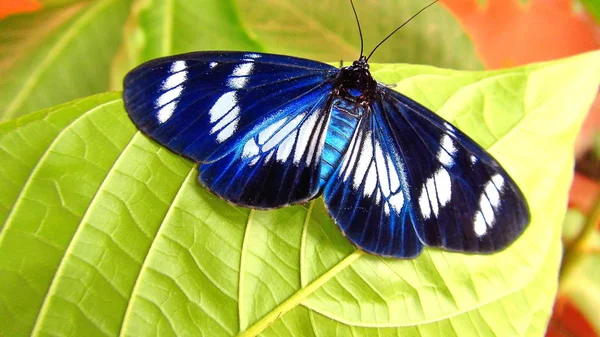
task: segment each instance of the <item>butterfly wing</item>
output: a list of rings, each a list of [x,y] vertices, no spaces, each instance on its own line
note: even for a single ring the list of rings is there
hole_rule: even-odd
[[[200,181],[216,194],[239,205],[262,208],[273,208],[310,199],[318,193],[319,160],[328,119],[333,85],[329,80],[338,72],[337,68],[319,62],[279,55],[235,52],[197,52],[158,59],[146,63],[131,71],[124,80],[124,103],[131,119],[141,131],[165,147],[200,163]]]
[[[256,53],[234,52],[196,52],[156,59],[143,64],[128,73],[124,80],[124,91],[123,96],[126,110],[132,120],[140,130],[162,145],[177,153],[199,162],[211,162],[234,150],[237,144],[255,128],[275,121],[290,111],[284,109],[307,92],[326,91],[326,79],[338,72],[337,68],[319,62],[286,56]]]
[[[377,255],[407,258],[418,256],[423,247],[414,230],[410,218],[410,203],[405,191],[406,185],[403,175],[405,164],[398,149],[390,141],[393,131],[384,119],[382,114],[375,114],[367,110],[360,120],[345,154],[325,187],[323,195],[328,211],[348,239],[361,249]]]
[[[378,97],[373,105],[374,113],[384,119],[391,130],[390,143],[399,151],[402,162],[406,196],[410,201],[411,218],[417,234],[425,245],[439,247],[453,251],[487,253],[501,250],[514,241],[524,230],[530,221],[530,215],[527,203],[520,189],[498,162],[475,142],[459,130],[418,103],[395,91],[380,86]]]
[[[424,245],[455,251],[484,253],[501,250],[517,238],[530,221],[529,211],[523,195],[515,183],[497,161],[466,135],[416,102],[381,85],[376,96],[369,106],[370,111],[361,119],[348,149],[324,191],[325,203],[331,215],[347,237],[361,249],[378,255],[408,258],[418,255]]]

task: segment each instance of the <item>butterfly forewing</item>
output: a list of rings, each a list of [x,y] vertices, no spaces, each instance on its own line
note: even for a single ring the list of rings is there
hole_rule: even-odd
[[[130,72],[125,79],[124,99],[126,108],[132,120],[146,134],[171,150],[200,162],[200,181],[212,191],[226,200],[244,206],[259,208],[273,208],[305,201],[315,197],[319,191],[320,160],[329,119],[333,88],[330,78],[338,72],[336,68],[319,62],[284,56],[253,53],[229,52],[199,52],[163,58],[146,63]]]
[[[529,211],[523,195],[519,188],[497,161],[466,135],[424,107],[403,95],[380,85],[379,94],[373,105],[375,115],[381,115],[391,130],[389,144],[399,151],[403,176],[406,182],[407,196],[410,200],[411,217],[416,233],[425,245],[439,247],[449,250],[469,252],[495,252],[504,248],[519,236],[530,221]]]
[[[147,135],[173,151],[199,162],[213,161],[236,149],[238,144],[244,140],[253,129],[262,125],[268,120],[276,121],[290,111],[284,107],[291,105],[305,93],[322,88],[326,79],[337,72],[336,68],[319,62],[284,56],[254,53],[230,52],[197,52],[152,60],[131,71],[124,80],[124,95],[125,107],[134,123]]]

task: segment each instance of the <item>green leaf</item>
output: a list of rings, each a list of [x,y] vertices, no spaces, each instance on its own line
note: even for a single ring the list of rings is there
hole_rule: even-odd
[[[0,21],[0,31],[4,35],[0,42],[0,109],[0,121],[15,118],[24,114],[70,100],[107,90],[109,77],[110,63],[117,49],[121,39],[121,29],[129,9],[130,0],[99,0],[88,2],[79,2],[63,7],[44,10],[30,14],[16,16]]]
[[[251,1],[229,0],[205,0],[200,7],[195,0],[135,0],[132,13],[126,26],[126,39],[113,66],[111,85],[112,89],[119,89],[125,73],[140,63],[161,56],[201,50],[244,50],[285,54],[331,62],[340,60],[353,61],[358,57],[360,45],[357,28],[350,5],[331,0],[307,3],[299,0],[263,0]],[[378,50],[373,59],[379,62],[400,62],[417,63],[463,69],[480,69],[482,66],[470,39],[449,12],[441,6],[434,6],[404,28]],[[359,8],[368,49],[372,47],[405,20],[425,5],[426,1],[402,1],[387,0],[367,3]]]
[[[5,225],[0,235],[0,335],[113,336],[237,335],[292,336],[368,335],[405,336],[543,336],[557,286],[556,277],[561,256],[560,225],[565,213],[568,188],[572,177],[574,138],[600,84],[600,51],[562,60],[495,72],[464,72],[413,65],[372,65],[374,75],[442,115],[476,139],[499,160],[522,188],[531,207],[533,221],[522,237],[505,251],[491,255],[468,255],[428,249],[415,260],[382,259],[353,249],[328,216],[321,200],[273,211],[253,211],[230,205],[198,186],[196,165],[165,150],[135,130],[114,94],[92,97],[0,125],[0,141],[3,164],[0,189],[11,191],[13,197],[3,199]],[[46,141],[28,143],[40,133]],[[17,174],[4,168],[22,166]]]
[[[263,0],[249,1],[237,0],[241,20],[251,36],[255,36],[265,51],[288,54],[329,62],[339,60],[352,61],[358,58],[360,51],[360,41],[357,27],[350,4],[338,1],[327,1],[309,2],[298,0]],[[376,62],[427,64],[443,67],[463,69],[480,69],[482,66],[470,39],[451,13],[441,5],[433,5],[400,30],[376,51],[372,59]],[[365,45],[365,54],[369,53],[382,39],[430,2],[426,0],[412,1],[381,0],[379,1],[357,1],[356,6],[361,22]]]
[[[596,22],[600,22],[600,2],[599,4],[597,0],[580,0],[584,7],[590,15],[594,18]]]
[[[203,0],[201,5],[195,0],[134,0],[132,11],[125,28],[125,39],[116,59],[113,64],[111,80],[111,88],[116,89],[121,88],[124,75],[135,66],[151,59],[163,56],[201,50],[251,50],[258,51],[262,50],[257,42],[248,36],[239,20],[237,11],[232,0]]]
[[[79,2],[84,2],[87,0],[37,0],[42,6],[44,8],[54,7],[58,7],[67,5]]]

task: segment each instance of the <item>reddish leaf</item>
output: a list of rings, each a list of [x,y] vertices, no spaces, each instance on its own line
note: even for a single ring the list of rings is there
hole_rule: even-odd
[[[0,19],[10,15],[27,12],[30,12],[38,10],[41,8],[41,4],[36,0],[10,0],[8,1],[4,1],[0,2]]]
[[[546,336],[549,337],[599,337],[594,331],[592,327],[582,314],[568,298],[564,297],[559,297],[555,303],[554,310],[548,329]]]
[[[441,0],[445,5],[456,15],[474,41],[477,49],[488,68],[500,68],[563,57],[597,49],[600,45],[597,35],[597,29],[592,19],[584,13],[574,13],[570,0],[532,0],[525,4],[518,0],[488,0],[483,7],[477,0]]]
[[[593,203],[597,196],[600,192],[600,184],[597,182],[578,173],[576,173],[572,184],[570,192],[569,207],[577,209],[581,211],[586,214],[591,210]]]

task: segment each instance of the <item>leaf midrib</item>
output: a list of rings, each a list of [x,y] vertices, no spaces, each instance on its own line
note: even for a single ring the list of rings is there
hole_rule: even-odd
[[[256,336],[274,322],[281,316],[301,304],[301,302],[311,294],[322,287],[326,283],[366,253],[360,250],[356,250],[349,255],[305,287],[299,290],[275,308],[249,328],[238,335],[238,337],[247,337]]]

